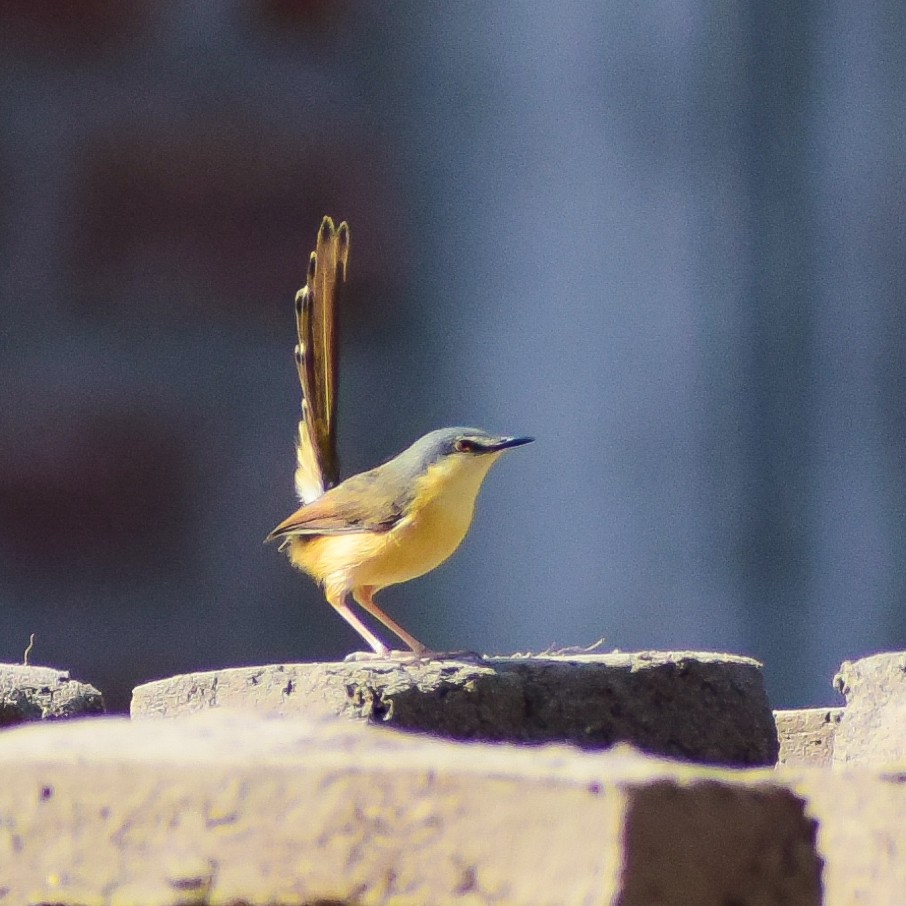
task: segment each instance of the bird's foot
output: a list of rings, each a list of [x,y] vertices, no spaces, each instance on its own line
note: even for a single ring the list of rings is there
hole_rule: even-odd
[[[483,660],[485,656],[477,652],[463,649],[465,650],[445,651],[432,651],[428,650],[420,652],[412,652],[421,660],[455,660],[459,661],[463,660],[478,661]]]
[[[409,650],[389,649],[383,652],[367,651],[355,651],[345,656],[344,662],[365,662],[379,660],[415,660],[421,657],[420,653],[415,651]]]
[[[348,654],[343,658],[344,662],[359,662],[376,660],[381,659],[387,659],[391,653],[389,650],[387,652],[363,651],[355,651]]]
[[[412,658],[419,661],[479,661],[484,660],[484,655],[480,654],[476,651],[467,651],[465,648],[457,651],[434,651],[426,648],[419,651],[408,651],[400,652],[400,654],[407,654]]]
[[[385,652],[363,651],[352,652],[344,658],[344,662],[365,662],[379,660],[392,660],[407,663],[426,661],[455,660],[462,660],[481,661],[484,656],[476,652],[467,650],[450,651],[416,650],[403,650],[393,649]]]

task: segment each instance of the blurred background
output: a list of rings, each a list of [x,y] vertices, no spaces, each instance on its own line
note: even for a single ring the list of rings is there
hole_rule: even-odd
[[[293,509],[293,443],[298,407],[292,308],[322,214],[351,222],[350,274],[344,309],[340,449],[346,475],[384,461],[429,429],[457,423],[538,437],[497,465],[483,492],[472,533],[454,559],[427,577],[384,592],[380,602],[412,632],[434,646],[504,653],[605,641],[605,647],[728,650],[761,658],[775,707],[834,702],[830,678],[843,659],[906,645],[904,185],[906,7],[891,0],[813,4],[681,2],[431,2],[120,0],[0,1],[0,659],[17,663],[34,631],[32,662],[62,667],[103,689],[112,708],[126,709],[132,685],[178,672],[234,665],[340,658],[361,643],[264,536]]]

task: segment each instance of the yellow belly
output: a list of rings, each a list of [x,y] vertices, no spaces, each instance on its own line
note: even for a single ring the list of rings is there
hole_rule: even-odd
[[[366,532],[337,535],[304,536],[293,538],[289,546],[289,557],[295,565],[326,586],[349,589],[365,585],[381,588],[407,581],[431,571],[451,556],[463,540],[471,523],[472,507],[451,509],[435,503],[423,508],[418,514],[404,519],[389,531],[381,533]]]
[[[496,453],[476,458],[447,457],[429,468],[415,480],[414,498],[407,515],[387,532],[360,532],[344,534],[296,536],[290,541],[288,552],[293,563],[323,585],[329,596],[348,592],[357,587],[372,586],[378,589],[410,580],[431,571],[450,557],[464,539],[472,520],[477,493],[488,470],[500,454]]]

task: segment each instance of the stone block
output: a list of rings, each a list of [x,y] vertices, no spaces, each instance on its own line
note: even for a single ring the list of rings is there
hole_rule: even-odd
[[[879,771],[863,767],[838,768],[794,767],[777,768],[776,777],[806,801],[806,813],[816,820],[818,852],[823,861],[823,906],[902,906],[906,899],[906,824],[902,821],[906,808],[906,773],[895,771]]]
[[[47,667],[4,664],[0,664],[0,728],[28,721],[61,719],[103,713],[104,705],[101,693],[90,685],[71,679],[68,672]]]
[[[608,753],[589,753],[562,746],[463,745],[336,720],[266,719],[252,714],[220,711],[161,721],[108,718],[17,728],[0,734],[0,865],[3,902],[148,906],[187,904],[434,904],[620,904],[624,906],[817,906],[820,900],[820,863],[814,847],[814,823],[804,815],[802,800],[775,782],[773,772],[742,772],[680,765],[644,757],[623,747]]]
[[[816,766],[829,766],[833,761],[835,732],[843,713],[843,708],[818,708],[787,710],[778,710],[774,712],[780,749],[777,763],[790,765],[809,764]]]
[[[172,677],[137,687],[133,693],[132,716],[169,716],[216,707],[240,708],[257,712],[302,715],[335,714],[410,731],[425,732],[453,739],[531,743],[568,742],[592,750],[627,742],[650,753],[715,764],[774,765],[778,749],[776,729],[763,684],[760,665],[752,659],[721,654],[645,652],[604,654],[496,657],[436,660],[386,659],[237,668]]]
[[[835,686],[846,698],[846,708],[835,734],[834,751],[834,765],[853,765],[858,764],[884,766],[906,761],[906,651],[879,654],[843,664],[834,680]]]

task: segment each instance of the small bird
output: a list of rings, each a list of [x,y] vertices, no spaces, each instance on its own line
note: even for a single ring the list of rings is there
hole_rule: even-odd
[[[375,604],[374,595],[382,589],[421,576],[445,562],[459,546],[471,525],[477,494],[489,469],[506,450],[531,442],[533,438],[493,435],[476,428],[456,427],[432,431],[383,465],[340,481],[336,442],[338,364],[337,347],[337,309],[349,254],[349,227],[344,221],[336,229],[330,217],[324,217],[310,258],[306,285],[296,295],[297,343],[295,357],[302,390],[302,410],[296,450],[295,489],[303,505],[268,534],[267,541],[278,539],[294,565],[310,575],[323,589],[328,601],[378,656],[390,654],[390,648],[362,622],[350,606],[349,597],[403,641],[418,656],[431,651]]]

